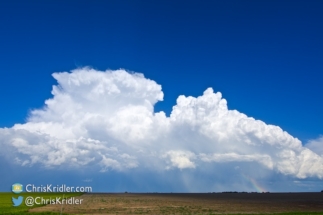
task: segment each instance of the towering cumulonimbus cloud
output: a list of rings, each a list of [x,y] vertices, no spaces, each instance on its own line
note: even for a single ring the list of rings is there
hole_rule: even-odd
[[[202,169],[209,165],[228,164],[235,162],[259,165],[268,170],[300,178],[312,177],[323,178],[323,155],[318,146],[322,141],[313,141],[304,147],[298,139],[293,137],[277,126],[268,125],[235,110],[228,110],[227,102],[219,92],[215,93],[212,88],[206,89],[202,95],[196,98],[180,95],[169,117],[163,112],[154,112],[154,105],[159,101],[163,101],[163,93],[160,85],[138,73],[132,73],[121,69],[117,70],[99,71],[89,68],[80,68],[72,71],[52,74],[58,83],[52,90],[53,97],[45,101],[45,107],[31,111],[26,123],[15,125],[11,128],[4,128],[0,129],[1,156],[10,159],[14,157],[17,164],[24,166],[31,166],[35,164],[40,164],[48,168],[53,168],[64,165],[70,168],[76,168],[94,166],[103,172],[112,169],[119,171],[137,168],[144,168],[148,171],[166,171],[170,169],[191,170]]]

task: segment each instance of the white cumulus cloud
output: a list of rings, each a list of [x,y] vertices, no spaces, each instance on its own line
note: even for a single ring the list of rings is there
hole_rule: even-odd
[[[53,77],[57,80],[57,85],[53,86],[52,98],[46,100],[43,108],[32,110],[25,124],[16,124],[11,128],[4,128],[0,129],[1,156],[10,160],[14,157],[17,163],[24,166],[39,164],[47,168],[58,168],[63,165],[70,168],[98,167],[103,172],[112,169],[119,171],[130,169],[145,169],[149,171],[167,171],[171,169],[202,169],[209,164],[214,165],[236,162],[247,163],[251,166],[260,164],[264,169],[300,178],[312,177],[323,178],[323,165],[322,138],[309,142],[304,148],[301,142],[284,131],[280,127],[266,124],[237,111],[228,109],[226,100],[222,96],[220,92],[214,93],[212,88],[206,89],[202,95],[198,97],[180,95],[169,117],[163,112],[154,112],[154,105],[163,99],[162,87],[154,81],[146,78],[141,74],[128,72],[122,69],[118,70],[97,71],[91,68],[81,68],[68,72],[54,73]]]

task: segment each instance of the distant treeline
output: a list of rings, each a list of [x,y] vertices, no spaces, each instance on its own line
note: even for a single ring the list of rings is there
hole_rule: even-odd
[[[243,192],[231,191],[225,191],[221,193],[271,193],[269,192],[249,192],[241,191]]]

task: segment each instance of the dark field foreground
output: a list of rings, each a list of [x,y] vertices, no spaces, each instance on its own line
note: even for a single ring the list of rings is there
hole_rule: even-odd
[[[77,198],[84,199],[82,205],[64,205],[62,212],[72,214],[117,214],[121,215],[126,214],[202,214],[251,213],[271,213],[294,212],[323,212],[323,193],[205,193],[165,194],[160,193],[152,194],[135,194],[131,193],[125,194],[92,194],[83,195]],[[56,205],[48,205],[44,207],[31,209],[32,212],[45,211],[60,211],[60,206]]]

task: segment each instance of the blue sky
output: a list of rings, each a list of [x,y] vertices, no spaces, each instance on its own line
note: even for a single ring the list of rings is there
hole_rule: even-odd
[[[51,76],[55,72],[62,72],[89,66],[96,70],[104,71],[108,69],[115,70],[121,68],[139,73],[161,85],[164,96],[163,100],[156,103],[154,107],[155,112],[163,111],[169,117],[179,95],[198,97],[210,86],[216,92],[220,92],[227,101],[229,110],[236,110],[256,119],[279,127],[301,141],[304,146],[308,141],[318,139],[323,133],[323,103],[321,96],[323,89],[322,81],[323,75],[323,22],[323,1],[158,1],[72,1],[4,1],[0,3],[0,47],[1,59],[0,98],[1,104],[0,119],[0,128],[10,128],[18,123],[25,123],[32,110],[43,108],[45,100],[54,97],[51,93],[52,85],[57,85],[57,81]],[[127,173],[111,170],[107,174],[121,185],[122,189],[129,187],[140,190],[131,173]],[[175,183],[159,181],[151,177],[151,187],[142,190],[171,190]],[[10,168],[23,168],[22,172],[37,171],[42,166],[21,167],[17,165]],[[13,177],[8,177],[4,180],[10,184],[13,179],[25,180],[27,172]],[[45,168],[43,178],[48,180],[53,171],[57,171],[64,175],[64,170],[49,170]],[[277,177],[283,177],[276,172],[269,176],[261,176],[269,183]],[[189,174],[183,170],[169,170],[173,176]],[[123,174],[128,174],[123,185],[117,178]],[[104,182],[104,177],[99,174],[92,177]],[[6,159],[0,167],[0,172],[5,172]],[[84,178],[91,178],[85,174],[75,170]],[[147,177],[148,172],[142,171],[142,177]],[[287,180],[299,180],[286,175]],[[275,186],[267,185],[268,189],[275,190]],[[308,180],[318,181],[317,176]],[[190,181],[200,180],[195,178]],[[296,190],[301,188],[290,188]]]

